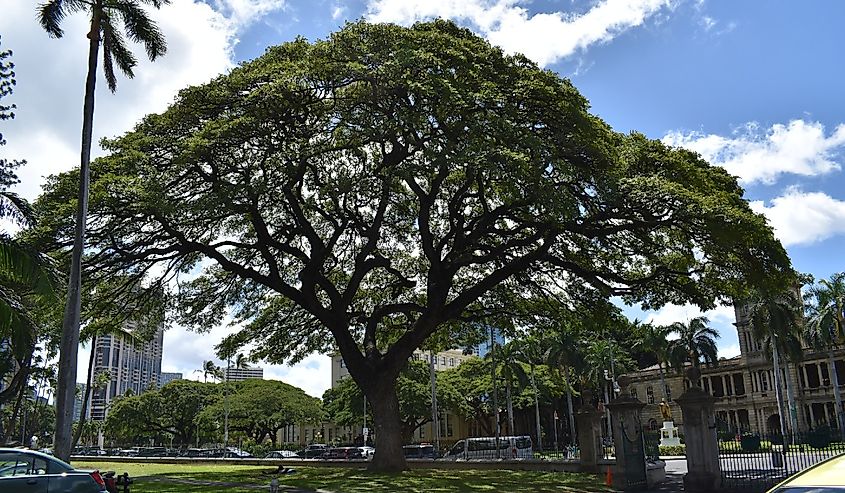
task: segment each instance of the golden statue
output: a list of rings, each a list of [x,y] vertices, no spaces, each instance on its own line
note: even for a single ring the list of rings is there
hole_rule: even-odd
[[[669,405],[665,401],[665,399],[662,399],[659,405],[660,412],[664,421],[673,421],[671,409]]]

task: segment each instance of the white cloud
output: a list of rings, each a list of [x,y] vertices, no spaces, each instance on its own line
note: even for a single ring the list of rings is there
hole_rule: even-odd
[[[256,20],[261,18],[274,11],[285,10],[286,6],[286,0],[213,0],[217,10],[225,16],[237,27],[242,27],[248,25]]]
[[[822,192],[804,192],[796,187],[791,187],[786,190],[785,194],[770,200],[768,206],[762,201],[754,201],[750,204],[753,210],[766,216],[774,230],[776,235],[785,246],[811,244],[841,234],[845,234],[845,201],[836,199]]]
[[[692,319],[704,315],[712,322],[721,323],[732,323],[734,320],[734,312],[732,306],[719,306],[712,310],[703,313],[699,308],[693,305],[686,305],[682,306],[669,304],[656,311],[648,312],[644,322],[664,326],[677,322],[685,323]]]
[[[738,344],[731,344],[726,346],[718,348],[718,358],[731,358],[740,355],[741,351]]]
[[[509,53],[522,53],[541,65],[548,65],[597,43],[607,42],[628,29],[642,25],[648,18],[663,9],[672,7],[675,0],[601,0],[586,12],[579,14],[560,12],[530,14],[521,4],[529,3],[524,0],[373,0],[369,3],[367,16],[369,20],[376,22],[392,22],[405,25],[418,21],[440,17],[468,24],[477,29],[493,43],[500,46]]]
[[[806,176],[822,175],[840,169],[842,152],[845,148],[845,124],[840,124],[828,135],[820,122],[793,120],[786,124],[775,124],[763,131],[757,123],[747,123],[730,137],[698,132],[685,133],[677,131],[669,132],[662,140],[669,145],[684,147],[699,153],[713,164],[723,167],[745,184],[760,182],[772,185],[782,173]]]

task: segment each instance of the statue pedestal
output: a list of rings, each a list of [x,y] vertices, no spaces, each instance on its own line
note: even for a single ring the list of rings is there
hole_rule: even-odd
[[[660,431],[661,436],[659,445],[664,446],[676,446],[681,445],[679,435],[678,428],[674,426],[674,421],[663,421],[663,427]]]

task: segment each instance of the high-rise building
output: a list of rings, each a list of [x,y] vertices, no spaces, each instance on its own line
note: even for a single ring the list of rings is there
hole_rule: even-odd
[[[158,386],[161,371],[163,328],[159,328],[151,339],[145,342],[139,341],[124,333],[111,334],[97,337],[93,350],[95,351],[92,382],[97,383],[99,375],[108,372],[110,381],[104,386],[93,388],[89,414],[92,420],[104,420],[109,405],[114,398],[129,393],[137,395],[147,390]],[[125,329],[130,333],[135,328],[133,322],[127,322]]]
[[[249,379],[263,379],[263,368],[257,367],[251,367],[239,368],[232,367],[228,368],[224,368],[224,381],[241,381]]]
[[[158,385],[161,387],[174,380],[179,380],[183,379],[183,374],[176,372],[164,372],[159,375]]]

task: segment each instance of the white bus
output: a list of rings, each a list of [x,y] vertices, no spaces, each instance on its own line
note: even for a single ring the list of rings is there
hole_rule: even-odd
[[[474,460],[485,459],[489,460],[504,459],[533,459],[533,448],[531,436],[505,436],[499,438],[499,449],[497,454],[495,437],[468,438],[458,441],[450,450],[446,458],[454,460]]]

